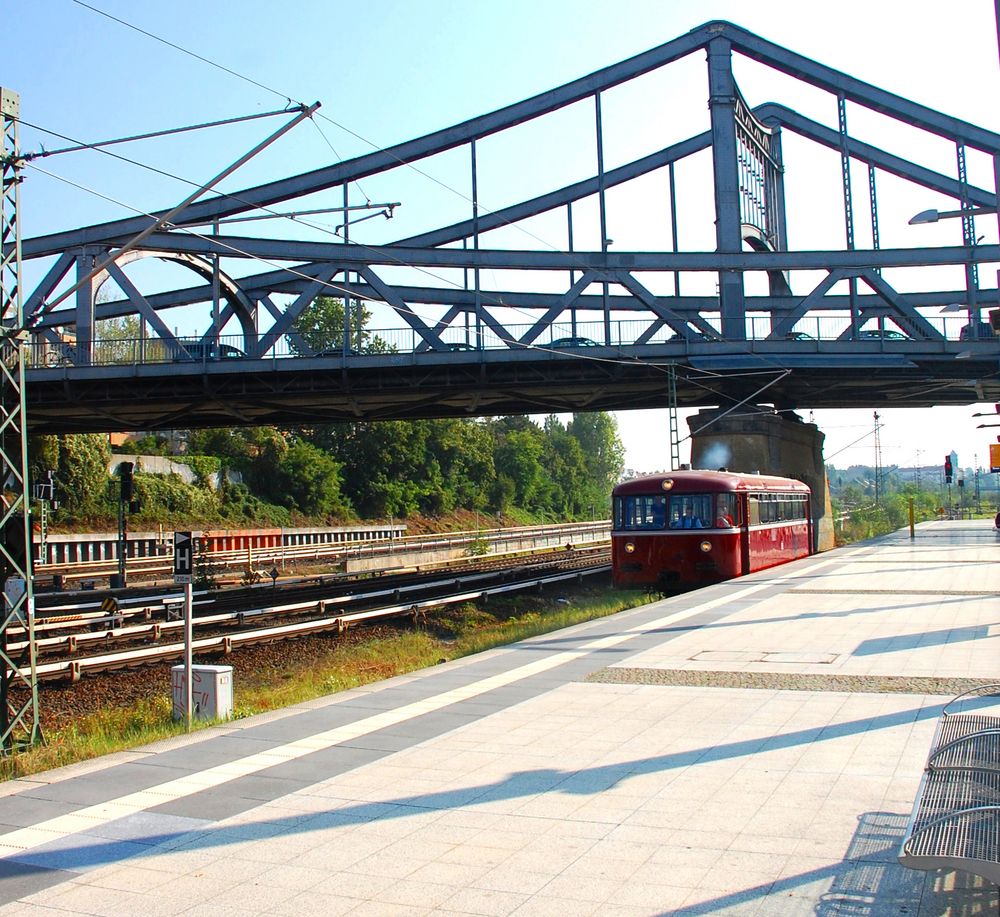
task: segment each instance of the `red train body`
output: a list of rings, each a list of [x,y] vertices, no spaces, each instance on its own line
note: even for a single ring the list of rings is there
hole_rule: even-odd
[[[206,530],[200,533],[200,550],[212,553],[252,549],[271,548],[281,548],[283,543],[283,532],[281,528],[263,528],[259,529],[246,529]]]
[[[676,590],[721,581],[812,554],[813,530],[809,487],[798,480],[770,476],[714,471],[678,471],[642,477],[619,484],[613,491],[612,566],[615,586]]]

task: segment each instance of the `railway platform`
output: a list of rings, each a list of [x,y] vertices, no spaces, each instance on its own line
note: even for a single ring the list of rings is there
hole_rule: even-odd
[[[0,785],[0,915],[400,915],[823,915],[996,914],[997,889],[970,874],[908,871],[896,859],[940,711],[950,697],[975,684],[1000,681],[996,636],[1000,540],[989,521],[939,522],[821,555],[403,677],[92,762]]]

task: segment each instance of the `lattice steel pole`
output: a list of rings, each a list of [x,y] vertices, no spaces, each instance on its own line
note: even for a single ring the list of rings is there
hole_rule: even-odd
[[[21,297],[21,256],[18,207],[21,163],[18,144],[19,94],[0,87],[0,115],[3,133],[2,166],[2,195],[0,201],[0,421],[0,572],[3,584],[2,611],[0,615],[0,753],[6,754],[41,740],[38,700],[31,561],[31,530],[27,459],[27,443],[24,374],[24,345],[26,338]],[[15,655],[9,649],[8,631],[18,628],[23,649]]]
[[[680,466],[680,445],[678,411],[676,379],[676,364],[672,363],[668,365],[668,382],[669,402],[668,407],[670,450],[670,470],[678,470]]]

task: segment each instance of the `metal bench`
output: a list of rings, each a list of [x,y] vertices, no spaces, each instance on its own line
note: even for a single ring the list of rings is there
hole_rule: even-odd
[[[1000,696],[1000,685],[992,684],[978,687],[959,695],[947,704],[942,712],[898,857],[900,863],[909,868],[924,870],[954,869],[972,873],[1000,886],[1000,715],[960,712],[957,707],[988,692]]]

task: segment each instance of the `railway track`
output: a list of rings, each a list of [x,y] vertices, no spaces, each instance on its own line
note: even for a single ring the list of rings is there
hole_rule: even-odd
[[[436,608],[483,599],[487,596],[542,587],[610,572],[609,553],[605,544],[566,552],[553,552],[547,557],[502,567],[495,558],[488,562],[493,569],[447,570],[446,575],[400,576],[387,583],[382,580],[309,582],[273,591],[271,587],[238,590],[239,595],[198,596],[193,624],[197,634],[192,649],[198,655],[226,655],[240,648],[326,632],[341,632],[355,625],[408,616],[419,622]],[[169,592],[154,596],[133,596],[134,605],[122,605],[114,615],[62,605],[38,610],[35,645],[39,660],[35,670],[39,681],[78,681],[84,674],[133,668],[183,657],[184,644],[176,638],[183,633],[184,621],[170,616],[180,594]],[[25,635],[12,631],[7,649],[12,656],[26,648]]]
[[[552,548],[563,544],[605,540],[610,536],[607,522],[572,523],[373,539],[365,541],[247,548],[196,553],[196,566],[206,578],[237,578],[247,583],[266,582],[269,570],[276,569],[280,576],[290,570],[320,565],[343,572],[366,567],[389,569],[412,566],[415,558],[449,553],[446,563],[454,562],[456,554],[505,554]],[[37,578],[58,577],[65,583],[106,581],[118,572],[117,556],[88,562],[35,564]],[[128,579],[147,582],[170,578],[173,571],[172,545],[163,545],[164,553],[142,557],[128,557],[126,571]],[[425,568],[433,562],[425,560],[421,565]]]

